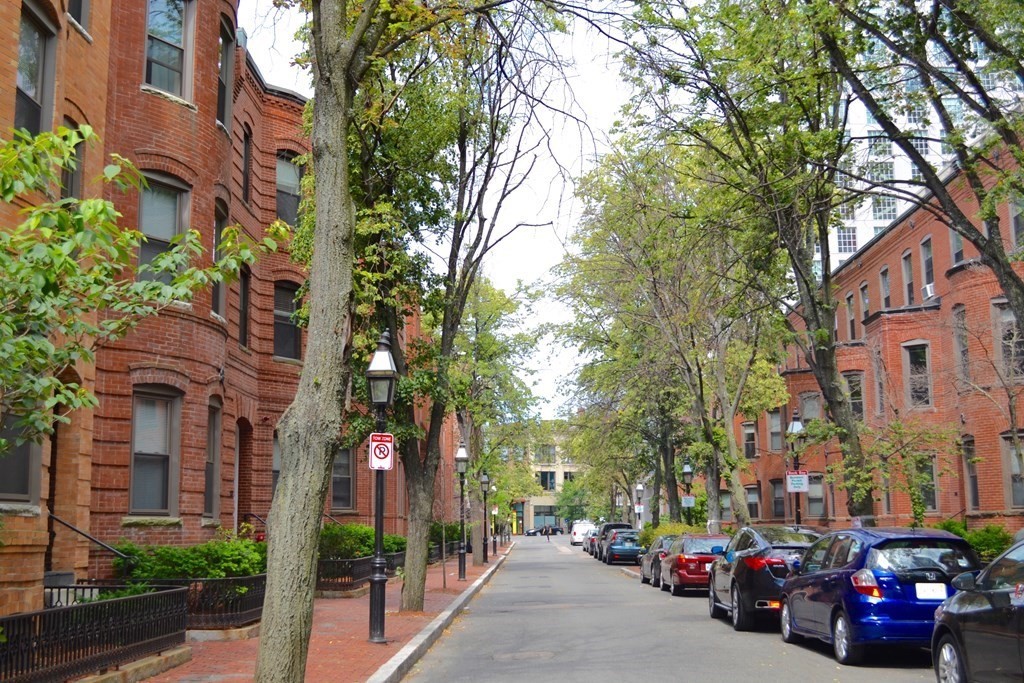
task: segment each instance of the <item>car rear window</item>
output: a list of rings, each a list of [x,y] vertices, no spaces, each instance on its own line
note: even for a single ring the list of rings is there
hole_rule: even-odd
[[[719,538],[702,538],[686,539],[683,543],[683,552],[686,554],[712,554],[712,548],[716,546],[723,547],[728,544],[729,537],[723,537]]]
[[[780,528],[761,528],[757,530],[763,538],[773,545],[798,544],[804,544],[809,545],[819,538],[820,535],[814,532]]]
[[[965,544],[950,540],[934,539],[908,539],[891,541],[872,548],[869,553],[865,564],[866,568],[899,572],[920,569],[939,569],[948,574],[955,574],[978,569],[979,563],[973,551]]]

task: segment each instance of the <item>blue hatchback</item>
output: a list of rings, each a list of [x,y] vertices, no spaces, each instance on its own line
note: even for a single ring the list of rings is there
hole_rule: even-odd
[[[808,548],[799,566],[786,580],[782,588],[781,627],[783,641],[793,644],[803,636],[818,638],[832,644],[836,660],[843,664],[856,664],[863,658],[866,646],[888,644],[929,647],[936,609],[953,591],[949,582],[958,574],[980,568],[977,556],[963,538],[941,530],[917,528],[863,528],[837,531],[822,537]]]

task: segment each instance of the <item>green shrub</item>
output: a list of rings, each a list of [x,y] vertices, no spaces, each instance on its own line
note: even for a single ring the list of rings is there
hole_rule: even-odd
[[[266,572],[266,548],[264,543],[245,538],[227,537],[215,539],[203,544],[187,547],[165,546],[139,546],[127,541],[114,547],[129,556],[130,562],[118,558],[114,560],[114,567],[123,577],[136,580],[187,578],[219,578],[257,575]]]
[[[954,534],[962,538],[966,538],[967,534],[967,529],[965,524],[961,521],[955,518],[951,518],[933,525],[934,528],[941,529]]]
[[[684,523],[668,522],[662,522],[656,527],[648,525],[641,532],[639,537],[641,545],[647,549],[657,536],[666,535],[677,535],[685,533],[706,533],[706,529],[702,526],[688,525]]]
[[[319,546],[319,559],[349,559],[372,556],[374,547],[374,529],[370,526],[359,524],[339,524],[329,523],[324,525],[320,533]]]
[[[383,552],[386,553],[395,553],[405,551],[407,546],[407,539],[403,536],[391,534],[385,534],[382,540]]]
[[[1013,536],[1001,526],[991,524],[979,529],[968,530],[965,537],[979,555],[983,562],[989,562],[1009,547],[1013,541]]]
[[[443,538],[447,542],[451,542],[459,540],[460,536],[460,526],[458,522],[446,522],[434,521],[431,525],[429,535],[429,544],[434,545],[440,545],[442,542],[442,528],[444,532]],[[467,524],[467,531],[469,527]]]

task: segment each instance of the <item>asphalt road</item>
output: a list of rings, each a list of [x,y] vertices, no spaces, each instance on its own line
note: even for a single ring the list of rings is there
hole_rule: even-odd
[[[465,681],[515,681],[519,683],[542,681],[601,683],[608,681],[715,681],[827,683],[893,683],[935,681],[927,651],[878,649],[863,667],[843,667],[835,662],[827,645],[811,642],[791,646],[782,642],[776,626],[765,624],[755,632],[736,633],[727,621],[709,619],[706,591],[676,598],[642,583],[617,567],[601,564],[570,544],[564,535],[547,542],[543,537],[521,537],[505,564],[404,680],[413,683]]]

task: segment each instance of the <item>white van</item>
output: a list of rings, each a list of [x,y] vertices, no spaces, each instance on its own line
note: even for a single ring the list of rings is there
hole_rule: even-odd
[[[570,533],[570,541],[571,545],[581,545],[585,534],[590,530],[596,528],[596,525],[589,521],[585,520],[581,520],[573,523]]]

